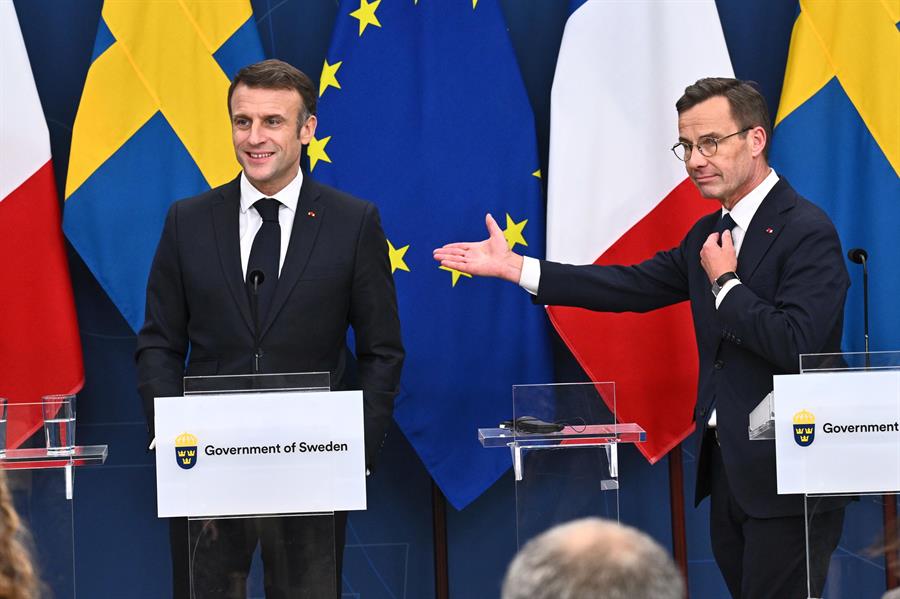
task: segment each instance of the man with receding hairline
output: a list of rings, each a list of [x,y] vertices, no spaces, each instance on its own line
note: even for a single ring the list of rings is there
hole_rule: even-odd
[[[713,554],[733,597],[788,599],[820,596],[831,555],[840,539],[846,498],[816,499],[809,505],[816,521],[810,528],[809,586],[807,582],[807,546],[804,497],[777,494],[774,443],[748,440],[749,414],[773,388],[773,375],[799,372],[799,354],[840,352],[844,305],[849,281],[837,232],[826,213],[801,196],[767,164],[771,127],[765,100],[751,83],[729,78],[706,78],[689,85],[677,103],[679,140],[671,149],[703,196],[718,201],[718,209],[697,221],[678,246],[632,266],[564,265],[513,254],[495,220],[486,216],[489,238],[480,242],[453,243],[435,250],[434,256],[442,265],[469,274],[504,278],[528,290],[539,304],[573,306],[609,312],[645,312],[689,300],[699,356],[698,393],[694,416],[699,429],[695,503],[710,495],[710,528]]]
[[[557,526],[531,540],[520,550],[509,567],[503,584],[502,599],[682,599],[685,595],[684,582],[674,563],[665,550],[646,534],[613,521],[588,518]]]

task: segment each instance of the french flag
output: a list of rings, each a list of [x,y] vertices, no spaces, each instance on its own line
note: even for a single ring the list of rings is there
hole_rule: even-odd
[[[631,264],[650,258],[655,252],[676,246],[698,218],[719,208],[718,202],[703,200],[670,149],[678,139],[676,103],[687,85],[708,76],[734,77],[716,6],[713,0],[640,2],[590,0],[575,3],[565,28],[552,90],[547,229],[548,260],[573,264]],[[636,446],[654,464],[694,430],[693,409],[695,404],[698,359],[689,306],[686,302],[649,313],[610,314],[565,307],[547,307],[551,322],[592,381],[615,381],[617,421],[639,423],[647,432],[647,442]]]
[[[41,395],[74,393],[82,387],[84,377],[80,340],[60,221],[60,213],[52,166],[49,135],[13,3],[0,1],[0,160],[0,282],[0,395],[9,401],[6,448],[15,448],[42,426]]]

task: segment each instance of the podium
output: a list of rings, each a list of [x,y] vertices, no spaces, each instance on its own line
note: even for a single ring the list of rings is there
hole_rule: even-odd
[[[751,414],[750,438],[776,443],[778,493],[803,493],[806,516],[807,572],[808,584],[812,568],[829,568],[823,595],[831,598],[863,596],[859,588],[883,588],[885,539],[897,539],[896,521],[882,534],[870,531],[864,534],[853,522],[859,514],[867,513],[880,519],[885,499],[896,505],[896,495],[900,490],[900,352],[810,354],[800,356],[800,375],[775,375],[773,395]],[[829,557],[826,550],[814,543],[817,524],[827,518],[829,508],[848,503],[839,550]]]
[[[184,380],[184,397],[156,399],[158,515],[162,517],[188,517],[188,563],[191,598],[230,596],[246,589],[252,556],[256,551],[265,572],[265,584],[286,594],[277,596],[321,598],[338,596],[335,538],[336,512],[365,508],[365,469],[362,392],[331,392],[328,372],[269,375],[189,377]]]
[[[496,426],[478,429],[479,442],[486,448],[507,449],[511,452],[515,480],[517,545],[521,547],[531,538],[557,524],[584,517],[594,516],[619,520],[618,497],[619,482],[618,461],[618,444],[623,443],[637,443],[645,441],[645,432],[638,425],[631,423],[619,424],[615,418],[615,384],[610,382],[513,385],[513,418]]]
[[[40,596],[75,597],[76,568],[74,514],[75,470],[80,467],[104,464],[109,450],[106,445],[91,446],[75,446],[68,455],[54,454],[43,448],[8,449],[0,459],[12,501],[27,532],[24,543],[30,549],[40,583]],[[9,404],[9,421],[18,418],[17,410],[41,410],[39,404]]]

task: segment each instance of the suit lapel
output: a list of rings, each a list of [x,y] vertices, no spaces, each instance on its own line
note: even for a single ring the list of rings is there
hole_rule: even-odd
[[[786,183],[782,178],[763,200],[752,219],[743,241],[738,259],[738,275],[743,281],[748,282],[752,279],[753,274],[775,239],[780,235],[787,220],[789,210],[793,207],[794,203],[787,192]]]
[[[285,304],[293,288],[305,269],[311,255],[325,210],[325,206],[320,200],[320,189],[307,173],[304,173],[303,183],[301,188],[285,260],[282,267],[274,297],[265,323],[261,330],[260,339],[264,336]]]
[[[212,208],[215,236],[222,271],[228,287],[251,333],[253,332],[253,322],[243,277],[240,254],[239,229],[239,216],[240,188],[239,177],[223,188],[218,198],[214,200]]]

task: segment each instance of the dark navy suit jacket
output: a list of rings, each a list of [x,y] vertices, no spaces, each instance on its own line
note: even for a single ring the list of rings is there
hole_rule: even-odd
[[[744,511],[753,517],[764,518],[803,514],[802,496],[777,495],[774,442],[748,440],[748,414],[773,388],[773,375],[799,372],[799,354],[840,351],[844,304],[849,283],[838,234],[827,215],[800,195],[782,178],[761,203],[745,235],[738,260],[737,273],[743,283],[729,290],[717,311],[709,280],[700,263],[700,249],[719,219],[720,211],[704,216],[693,226],[679,246],[632,266],[571,266],[542,261],[539,291],[534,301],[542,304],[575,306],[601,311],[644,312],[686,300],[690,301],[699,356],[698,394],[694,417],[699,427],[705,427],[714,408],[717,414],[718,435],[729,484]],[[703,444],[704,435],[699,435],[696,504],[709,493],[711,482]],[[835,507],[847,502],[837,499]]]
[[[354,327],[358,386],[364,393],[367,464],[371,465],[389,427],[404,358],[395,289],[384,235],[375,206],[318,183],[306,174],[303,180],[289,244],[272,303],[260,334],[260,373],[330,371],[332,390],[347,389],[351,382],[347,370],[347,329]],[[174,203],[169,210],[148,281],[145,323],[138,336],[137,361],[140,393],[151,429],[154,397],[181,395],[184,375],[250,374],[253,370],[255,340],[252,314],[242,272],[239,243],[240,178],[203,194]]]

